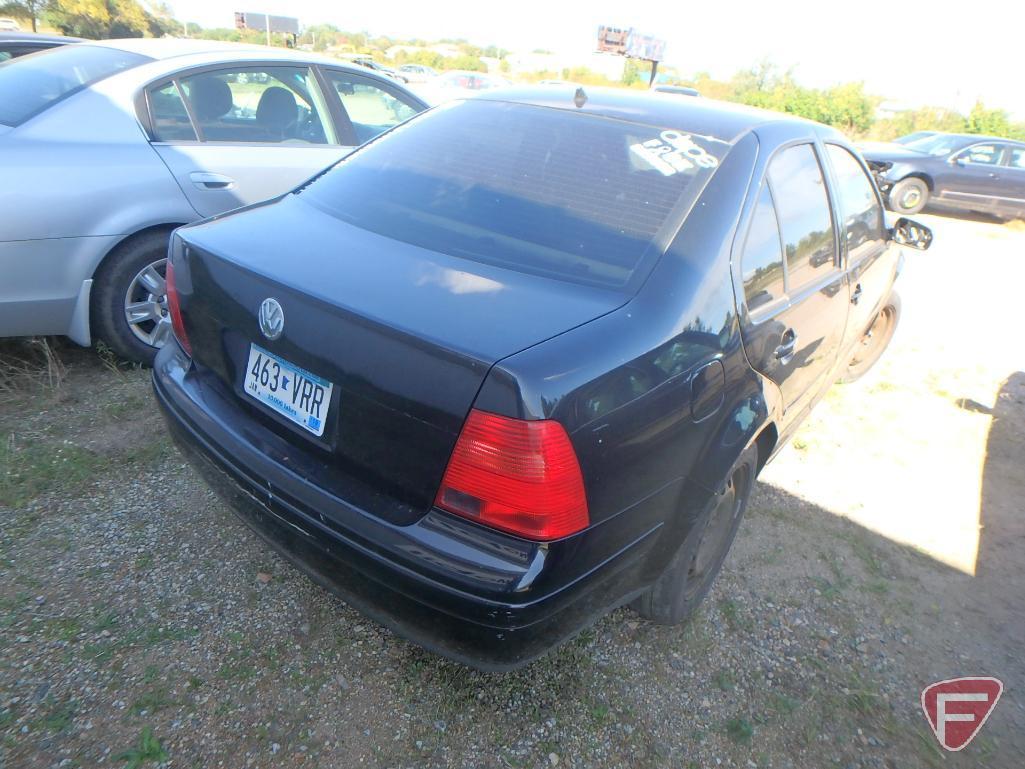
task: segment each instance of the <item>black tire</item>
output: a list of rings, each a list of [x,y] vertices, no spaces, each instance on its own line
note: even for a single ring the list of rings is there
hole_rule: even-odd
[[[758,467],[758,447],[752,446],[745,451],[731,469],[722,492],[712,496],[698,519],[663,573],[650,589],[632,602],[632,608],[645,619],[661,624],[677,624],[688,618],[701,603],[711,587],[734,540],[753,489]]]
[[[168,231],[155,231],[137,236],[120,245],[107,256],[94,277],[91,306],[91,321],[94,338],[101,340],[119,356],[125,359],[146,364],[151,364],[161,344],[149,344],[134,332],[126,317],[127,296],[129,289],[143,269],[150,265],[159,264],[158,272],[162,275],[167,254],[169,235]]]
[[[883,307],[856,345],[854,353],[839,378],[840,383],[852,383],[864,376],[878,361],[890,344],[900,319],[901,309],[900,295],[893,290]]]
[[[893,186],[888,194],[888,203],[891,210],[899,214],[908,215],[916,214],[923,210],[929,201],[929,188],[925,181],[919,178],[911,177],[902,180]]]

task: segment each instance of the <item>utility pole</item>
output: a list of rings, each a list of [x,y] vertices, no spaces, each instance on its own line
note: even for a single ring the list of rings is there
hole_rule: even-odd
[[[265,14],[266,30],[266,43],[268,47],[271,46],[270,16],[269,14]]]

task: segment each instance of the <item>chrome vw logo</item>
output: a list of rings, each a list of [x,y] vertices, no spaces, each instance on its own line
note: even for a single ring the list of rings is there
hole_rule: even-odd
[[[261,303],[258,316],[260,330],[268,340],[274,340],[280,337],[283,331],[284,325],[284,317],[283,310],[278,301],[273,298],[267,298]]]

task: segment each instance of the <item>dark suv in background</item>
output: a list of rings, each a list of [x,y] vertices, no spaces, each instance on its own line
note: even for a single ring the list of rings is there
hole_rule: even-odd
[[[935,133],[899,146],[864,146],[862,151],[891,210],[903,214],[916,214],[927,205],[982,213],[1006,219],[1025,218],[1025,143],[1006,139],[974,135]]]

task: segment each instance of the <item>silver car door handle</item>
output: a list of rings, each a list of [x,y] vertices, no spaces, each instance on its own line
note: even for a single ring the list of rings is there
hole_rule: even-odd
[[[201,172],[191,172],[190,179],[197,188],[205,190],[224,189],[229,189],[233,188],[235,184],[235,180],[231,178],[217,173]]]

